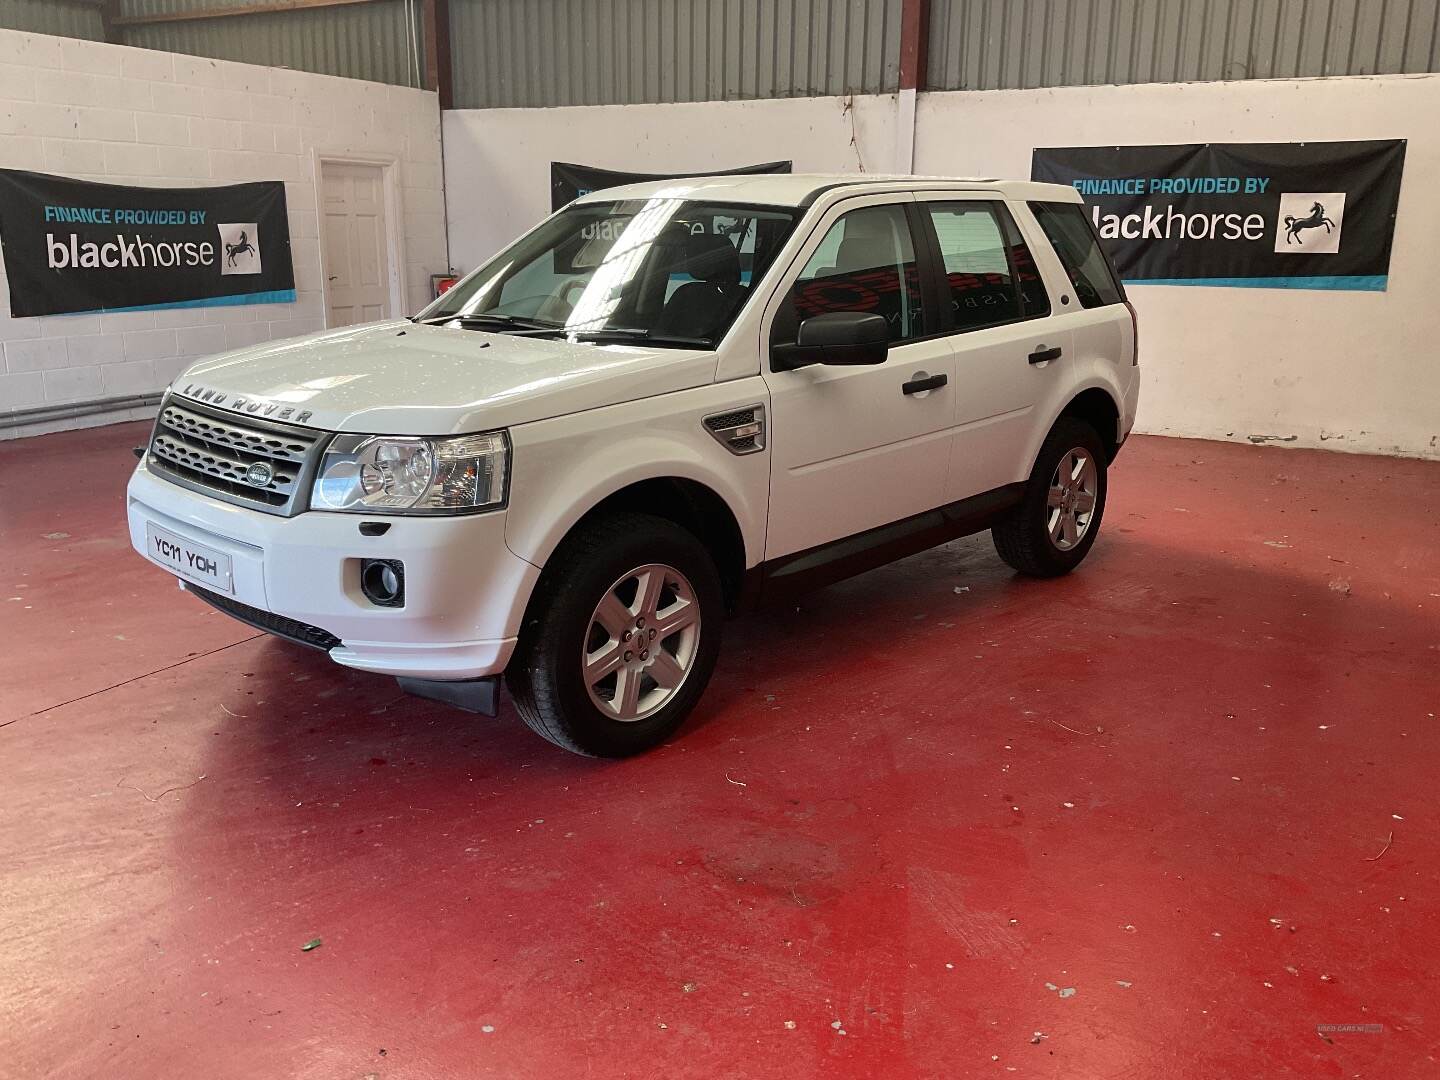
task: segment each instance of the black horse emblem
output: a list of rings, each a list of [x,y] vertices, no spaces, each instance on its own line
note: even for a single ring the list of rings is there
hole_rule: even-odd
[[[238,241],[234,244],[226,243],[225,247],[228,266],[232,267],[236,265],[236,257],[245,254],[255,255],[255,249],[249,242],[246,232],[242,230],[239,234]]]
[[[1303,239],[1300,235],[1303,230],[1317,228],[1324,226],[1328,235],[1336,224],[1326,216],[1324,205],[1319,202],[1315,202],[1309,215],[1302,218],[1287,215],[1284,220],[1287,234],[1286,239],[1287,244],[1296,243],[1303,245]]]

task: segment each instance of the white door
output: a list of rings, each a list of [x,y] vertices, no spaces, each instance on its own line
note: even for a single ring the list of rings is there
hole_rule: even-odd
[[[843,201],[822,220],[770,307],[765,332],[763,375],[771,391],[771,493],[766,558],[775,559],[925,512],[941,504],[954,418],[954,355],[946,338],[933,338],[936,312],[926,309],[906,206],[914,203],[908,196],[882,195]],[[794,341],[795,329],[804,318],[837,310],[882,314],[892,326],[889,358],[882,365],[854,367],[816,365],[789,371],[769,370],[770,345]],[[916,391],[922,380],[939,376],[951,385]]]
[[[321,164],[322,182],[321,228],[326,279],[327,327],[337,327],[392,317],[390,258],[382,166],[325,162]]]
[[[955,355],[954,393],[956,409],[952,464],[945,486],[944,503],[955,502],[1026,478],[1033,463],[1026,459],[1039,418],[1037,408],[1069,360],[1071,334],[1048,317],[1052,303],[1026,242],[1006,204],[989,193],[917,193],[923,221],[932,227],[945,277],[941,289]]]

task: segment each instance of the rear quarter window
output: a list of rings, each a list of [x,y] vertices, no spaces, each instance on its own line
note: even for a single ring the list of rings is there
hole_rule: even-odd
[[[1123,287],[1081,204],[1032,202],[1029,206],[1061,262],[1082,306],[1092,308],[1121,303],[1125,298]]]

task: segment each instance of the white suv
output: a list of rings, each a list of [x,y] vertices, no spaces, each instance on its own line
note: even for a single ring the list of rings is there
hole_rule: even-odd
[[[725,616],[987,528],[1002,559],[1024,574],[1054,576],[1074,569],[1094,544],[1105,506],[1107,468],[1133,425],[1138,389],[1133,312],[1073,189],[1022,182],[788,175],[672,180],[594,192],[551,216],[412,319],[346,328],[199,361],[172,385],[127,493],[132,544],[204,601],[249,624],[325,651],[339,664],[397,676],[408,691],[494,715],[502,673],[521,717],[538,733],[573,752],[619,757],[665,739],[697,703],[713,671]]]

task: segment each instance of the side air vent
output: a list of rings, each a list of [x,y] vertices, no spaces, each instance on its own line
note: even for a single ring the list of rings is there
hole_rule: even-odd
[[[714,438],[736,455],[745,455],[763,450],[765,446],[765,419],[763,406],[759,404],[706,417],[703,422],[705,427]]]

